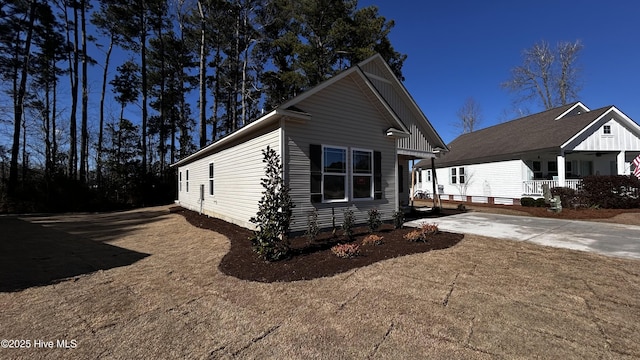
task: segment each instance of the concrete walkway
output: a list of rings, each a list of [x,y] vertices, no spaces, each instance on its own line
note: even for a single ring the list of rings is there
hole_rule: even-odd
[[[405,226],[416,227],[425,222],[438,224],[440,230],[468,234],[473,234],[490,237],[520,241],[526,241],[542,245],[592,252],[610,256],[640,259],[640,226],[625,225],[596,222],[567,220],[471,212],[434,219],[423,219],[407,222]]]

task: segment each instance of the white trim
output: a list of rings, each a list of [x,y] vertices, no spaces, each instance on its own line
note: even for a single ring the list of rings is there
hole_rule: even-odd
[[[348,193],[349,185],[349,148],[341,146],[326,145],[322,144],[321,161],[321,185],[322,203],[334,203],[349,202],[349,191]],[[325,148],[340,149],[345,151],[345,173],[332,173],[330,172],[326,174],[336,176],[344,176],[345,180],[344,198],[340,199],[325,199]]]
[[[356,202],[367,201],[371,201],[375,199],[374,168],[374,150],[361,148],[350,148],[351,158],[351,165],[350,170],[351,188],[350,200]],[[354,169],[355,163],[353,158],[355,151],[366,152],[370,154],[370,170],[369,174],[355,173]],[[355,181],[353,180],[355,176],[370,176],[370,196],[366,198],[356,198],[354,189]]]
[[[556,116],[555,120],[559,120],[579,106],[581,106],[584,110],[585,112],[589,112],[590,110],[590,109],[580,102],[578,102],[561,114],[557,117]]]
[[[614,106],[612,106],[592,122],[586,126],[572,137],[560,146],[560,149],[565,150],[568,145],[569,145],[576,139],[586,132],[590,131],[596,124],[604,118],[608,116],[612,111],[622,120],[621,124],[629,126],[636,136],[640,137],[640,126],[637,124]],[[614,116],[611,120],[618,121]]]

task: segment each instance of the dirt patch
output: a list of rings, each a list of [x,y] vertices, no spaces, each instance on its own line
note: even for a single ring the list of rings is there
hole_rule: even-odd
[[[264,282],[282,282],[312,279],[331,276],[378,262],[384,260],[407,255],[445,249],[455,245],[463,239],[464,235],[445,232],[440,232],[431,236],[427,242],[412,242],[405,240],[403,236],[414,229],[409,228],[395,229],[389,224],[384,224],[377,234],[383,237],[383,245],[360,245],[360,255],[349,259],[339,258],[331,252],[330,248],[336,244],[349,243],[362,244],[362,240],[368,235],[368,228],[358,227],[354,229],[354,238],[351,242],[339,235],[333,236],[332,232],[323,232],[312,243],[306,236],[298,236],[290,239],[292,251],[290,258],[274,262],[267,262],[260,259],[252,249],[249,238],[253,232],[236,225],[184,209],[173,210],[186,218],[189,223],[200,228],[216,231],[228,237],[231,244],[230,250],[222,259],[219,268],[225,274],[246,280]]]
[[[1,237],[0,246],[17,246],[28,229],[41,237],[51,232],[51,240],[63,246],[77,237],[148,255],[125,266],[99,267],[99,257],[86,258],[100,270],[87,272],[44,286],[34,286],[20,291],[0,292],[0,339],[30,339],[32,347],[0,349],[1,359],[151,359],[176,358],[199,359],[269,358],[288,359],[401,359],[405,358],[468,359],[558,358],[563,359],[640,359],[640,261],[470,235],[453,247],[389,259],[329,277],[303,281],[265,283],[238,279],[220,272],[218,265],[230,249],[230,241],[219,233],[191,226],[182,215],[169,214],[166,207],[107,214],[60,215],[26,219],[33,229],[0,219]],[[34,347],[32,340],[76,340],[76,349]],[[5,261],[4,253],[0,251],[0,262]]]

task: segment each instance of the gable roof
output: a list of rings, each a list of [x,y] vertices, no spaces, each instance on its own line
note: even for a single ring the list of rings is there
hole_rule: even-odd
[[[579,102],[566,105],[538,113],[462,135],[452,141],[449,145],[450,151],[437,160],[437,167],[441,167],[491,161],[499,159],[514,158],[522,154],[537,151],[559,149],[570,140],[603,115],[614,107],[610,106],[590,111]]]
[[[406,90],[380,55],[376,54],[360,63],[345,70],[297,96],[285,102],[274,110],[245,126],[237,131],[222,138],[171,165],[173,167],[185,164],[213,153],[218,149],[234,140],[252,136],[259,130],[281,118],[307,121],[312,119],[312,115],[296,107],[303,100],[350,76],[354,76],[364,84],[364,89],[378,101],[374,104],[390,124],[387,134],[399,137],[410,135],[410,131],[401,119],[374,85],[368,75],[362,70],[361,65],[371,62],[380,63],[388,73],[387,80],[394,81],[399,85],[404,95],[409,97],[412,103],[416,108],[422,114],[419,108],[411,98]],[[440,137],[423,115],[430,137],[438,139],[441,144],[434,144],[434,146],[445,146]]]

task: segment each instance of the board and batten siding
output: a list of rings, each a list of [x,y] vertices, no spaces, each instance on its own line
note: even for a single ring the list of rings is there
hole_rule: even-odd
[[[293,210],[294,221],[291,227],[292,231],[303,231],[307,229],[307,219],[313,209],[317,209],[319,226],[323,228],[332,227],[332,208],[336,226],[340,226],[343,219],[343,210],[348,208],[354,211],[357,223],[364,223],[367,218],[367,211],[372,208],[377,208],[385,220],[391,219],[398,202],[395,196],[396,156],[395,139],[386,137],[386,130],[390,127],[389,123],[360,87],[360,78],[354,74],[300,102],[295,106],[312,115],[311,119],[304,122],[287,122],[284,127],[285,140],[287,145],[285,153],[286,175],[290,188],[293,201],[296,206]],[[371,200],[325,203],[312,203],[310,197],[310,144],[344,147],[350,149],[365,149],[381,152],[382,187],[383,195],[381,200]],[[347,152],[347,168],[351,168],[351,155]],[[347,176],[347,191],[350,192],[351,177]]]
[[[592,132],[584,134],[572,142],[575,144],[570,150],[579,151],[640,151],[640,138],[621,123],[613,117],[607,117],[596,123]],[[604,134],[603,127],[606,125],[610,126],[611,134]]]
[[[493,197],[496,198],[518,198],[522,197],[523,181],[528,168],[522,160],[509,160],[503,161],[487,163],[456,166],[456,170],[463,166],[465,170],[466,187],[451,183],[451,167],[442,168],[436,169],[437,179],[438,185],[444,186],[444,192],[440,195],[452,195],[454,199],[467,200],[461,197],[467,196],[483,198]],[[423,179],[426,179],[426,174],[423,172]],[[431,189],[431,183],[429,183],[429,189]]]
[[[178,194],[178,201],[181,206],[196,211],[251,229],[255,228],[254,224],[250,223],[249,219],[255,216],[258,209],[258,203],[262,195],[261,179],[265,174],[262,151],[268,146],[274,149],[280,154],[281,133],[279,126],[273,125],[261,130],[255,137],[240,139],[233,144],[195,161],[180,167],[178,171],[182,173],[182,184]],[[209,195],[209,165],[212,161],[214,165],[214,195]],[[185,185],[187,168],[189,172],[189,190],[187,193]],[[200,185],[205,187],[204,201],[200,201]]]

